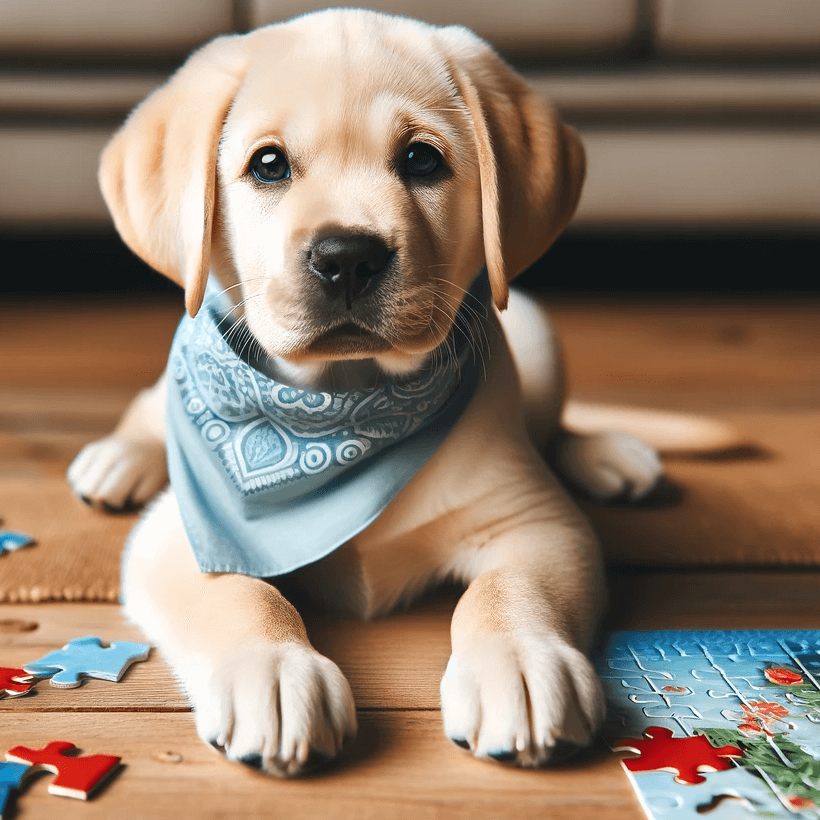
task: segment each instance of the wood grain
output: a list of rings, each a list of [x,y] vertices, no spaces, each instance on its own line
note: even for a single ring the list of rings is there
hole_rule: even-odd
[[[35,303],[28,303],[5,312],[6,320],[0,324],[0,348],[4,353],[0,361],[0,384],[44,387],[123,386],[134,388],[151,384],[164,369],[174,330],[183,312],[181,300],[131,300],[53,301],[45,298]]]
[[[47,775],[34,782],[19,800],[20,820],[53,816],[60,810],[62,818],[163,818],[196,816],[203,819],[264,817],[333,818],[421,818],[425,820],[473,820],[477,817],[507,818],[545,816],[568,820],[591,816],[605,820],[638,820],[640,811],[615,756],[597,747],[574,765],[542,771],[516,771],[492,762],[477,761],[443,736],[439,715],[431,712],[379,712],[360,715],[360,736],[345,752],[340,764],[324,773],[299,781],[278,781],[224,760],[197,738],[191,715],[169,714],[48,715],[47,729],[38,716],[29,714],[4,715],[0,735],[0,745],[16,743],[37,747],[54,738],[70,740],[85,752],[121,755],[126,768],[88,805],[47,795]]]
[[[314,646],[338,662],[350,680],[359,706],[361,733],[338,766],[299,782],[279,782],[225,761],[198,740],[188,705],[162,658],[155,651],[147,662],[134,665],[119,684],[91,680],[77,690],[58,690],[41,681],[34,696],[0,701],[0,751],[15,744],[40,745],[58,737],[77,743],[85,752],[120,754],[126,767],[90,804],[47,795],[48,775],[39,775],[18,801],[14,820],[114,818],[231,818],[268,817],[447,820],[536,817],[566,819],[641,820],[642,813],[614,756],[596,747],[569,767],[534,773],[473,760],[442,737],[437,686],[449,654],[449,619],[459,592],[448,589],[429,595],[410,610],[368,623],[302,608]],[[744,472],[735,508],[715,507],[721,528],[697,536],[711,544],[730,534],[759,556],[810,543],[817,522],[816,433],[820,419],[820,321],[820,302],[740,303],[607,302],[556,298],[551,309],[565,346],[572,390],[582,398],[718,414],[755,436],[767,455],[736,464],[681,462],[673,466],[687,485],[725,487],[732,469]],[[0,509],[7,525],[31,528],[40,538],[65,545],[66,561],[84,560],[83,546],[95,538],[105,560],[115,561],[133,518],[95,516],[69,499],[63,478],[66,465],[85,442],[110,430],[135,390],[150,383],[163,368],[181,301],[17,304],[0,325]],[[820,573],[816,568],[788,571],[749,568],[660,571],[634,566],[612,568],[606,628],[820,628]],[[0,665],[20,665],[83,635],[141,641],[140,633],[111,604],[0,604]],[[624,539],[656,538],[643,511],[602,510],[597,521],[605,529],[618,515]],[[0,558],[0,588],[8,581],[10,561],[35,561],[35,549]],[[732,520],[752,514],[766,525],[755,530]],[[685,517],[674,526],[691,535],[693,528]],[[778,535],[786,518],[791,542]]]

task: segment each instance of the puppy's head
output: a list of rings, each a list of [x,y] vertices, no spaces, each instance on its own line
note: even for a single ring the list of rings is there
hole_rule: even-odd
[[[165,84],[138,106],[104,151],[100,173],[102,191],[124,241],[145,261],[185,287],[188,312],[198,311],[210,269],[233,296],[254,337],[268,354],[299,362],[373,357],[391,370],[409,370],[446,337],[467,288],[481,265],[486,263],[497,307],[506,305],[508,281],[537,259],[558,235],[576,210],[584,175],[584,151],[575,133],[560,123],[553,110],[471,32],[459,27],[437,28],[413,20],[358,10],[336,10],[312,14],[245,34],[220,38],[202,48]]]

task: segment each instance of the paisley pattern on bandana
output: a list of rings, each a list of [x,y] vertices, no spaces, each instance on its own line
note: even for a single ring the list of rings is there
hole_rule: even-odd
[[[170,360],[171,372],[190,423],[197,428],[204,444],[215,452],[237,489],[245,495],[306,479],[305,489],[314,488],[351,465],[412,434],[444,405],[456,388],[464,361],[451,362],[403,381],[390,381],[380,388],[335,394],[296,389],[263,375],[237,356],[222,334],[217,317],[206,310],[204,320],[184,318],[175,339]],[[472,354],[463,350],[462,360]]]
[[[300,389],[273,379],[239,356],[226,339],[225,313],[215,286],[209,284],[204,305],[196,317],[183,316],[174,339],[168,366],[168,404],[166,418],[169,472],[184,525],[203,572],[238,572],[264,578],[279,575],[321,558],[365,528],[428,460],[468,405],[479,379],[482,354],[471,347],[470,340],[485,339],[490,295],[486,271],[480,272],[445,344],[455,355],[432,357],[436,363],[409,377],[389,380],[377,387],[346,392],[322,392]]]

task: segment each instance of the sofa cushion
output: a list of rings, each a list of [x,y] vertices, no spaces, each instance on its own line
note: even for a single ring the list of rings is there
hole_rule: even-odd
[[[75,228],[110,225],[110,220],[97,183],[97,168],[99,154],[111,135],[113,128],[103,126],[51,127],[0,127],[0,227]],[[58,169],[58,173],[37,172],[44,167]]]
[[[581,129],[588,157],[587,182],[573,225],[591,229],[618,227],[671,229],[702,226],[744,228],[751,226],[779,226],[818,229],[820,221],[820,129],[751,131],[728,129],[689,130],[674,128],[588,128]],[[102,125],[79,127],[30,126],[0,127],[0,226],[48,226],[61,227],[106,226],[111,223],[97,187],[96,174],[99,154],[114,128]],[[58,176],[31,175],[46,157],[54,160],[61,170]]]
[[[509,0],[502,4],[483,2],[465,3],[458,0],[421,0],[410,7],[402,0],[374,0],[367,6],[389,13],[409,15],[440,25],[458,23],[471,28],[501,51],[508,53],[541,52],[583,52],[619,49],[628,46],[639,32],[640,0]],[[255,26],[283,20],[298,14],[327,7],[343,7],[351,4],[312,0],[250,0],[250,23]]]
[[[587,153],[587,179],[574,224],[596,229],[614,226],[667,229],[695,228],[705,226],[729,228],[788,226],[818,230],[820,221],[820,128],[795,129],[787,127],[760,129],[705,127],[623,127],[581,129]]]
[[[0,113],[23,115],[28,117],[44,115],[59,115],[75,118],[100,117],[121,119],[156,87],[167,79],[167,71],[123,72],[81,70],[57,72],[53,71],[0,73]]]
[[[820,54],[820,3],[815,0],[696,0],[654,0],[655,14],[655,36],[658,47],[667,52],[709,55],[767,54],[791,57]]]
[[[0,2],[0,51],[6,55],[24,55],[28,57],[52,54],[122,53],[173,54],[184,52],[217,34],[233,29],[233,3],[229,0],[132,0],[126,2],[112,2],[108,0],[74,0],[56,3],[51,0],[26,0],[26,2]]]
[[[731,68],[638,65],[622,67],[528,70],[523,73],[528,82],[559,109],[564,117],[575,124],[591,124],[660,121],[680,122],[697,118],[714,122],[716,118],[721,121],[771,123],[774,119],[804,122],[808,116],[815,120],[820,117],[820,71],[809,68],[771,71]]]

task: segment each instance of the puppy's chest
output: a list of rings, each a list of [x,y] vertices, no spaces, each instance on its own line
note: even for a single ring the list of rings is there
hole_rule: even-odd
[[[389,511],[384,521],[379,521],[322,560],[300,570],[294,576],[298,583],[311,597],[325,605],[366,619],[387,611],[420,593],[424,588],[449,576],[457,569],[458,555],[464,555],[465,548],[481,539],[475,531],[475,518],[466,508],[437,514],[419,525],[394,528]]]

